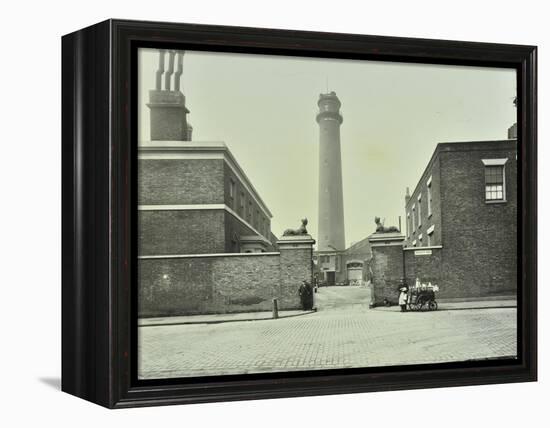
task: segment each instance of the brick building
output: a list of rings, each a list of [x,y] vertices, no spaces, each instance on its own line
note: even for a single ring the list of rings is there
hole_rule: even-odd
[[[404,243],[404,274],[410,284],[418,278],[423,282],[430,281],[439,284],[441,298],[485,297],[516,294],[517,277],[517,140],[511,139],[499,141],[487,141],[438,144],[421,178],[411,194],[407,188],[406,203],[406,231]]]
[[[138,150],[138,313],[139,317],[258,311],[272,310],[274,298],[282,310],[301,308],[298,287],[303,280],[312,281],[312,249],[315,242],[309,235],[282,237],[279,241],[271,231],[272,214],[224,142],[206,142],[192,141],[192,128],[187,119],[189,112],[184,95],[180,90],[183,62],[183,52],[160,50],[155,89],[149,91],[149,104],[151,123],[151,140],[139,143]]]
[[[264,252],[274,251],[277,242],[271,231],[272,214],[234,158],[225,144],[220,142],[209,143],[185,141],[152,141],[141,145],[138,149],[138,192],[139,252],[141,256],[215,253]]]
[[[331,250],[320,251],[318,250],[314,252],[314,260],[317,279],[323,284],[330,285],[340,284],[341,285],[357,285],[364,284],[369,275],[368,270],[368,261],[372,258],[371,248],[368,237],[358,242],[354,243],[349,247],[343,251]]]
[[[274,297],[282,310],[300,308],[298,288],[302,280],[312,281],[312,246],[315,241],[308,235],[278,239],[270,232],[271,213],[233,157],[225,144],[188,141],[151,141],[138,147],[138,249],[139,317],[263,311],[272,310]]]

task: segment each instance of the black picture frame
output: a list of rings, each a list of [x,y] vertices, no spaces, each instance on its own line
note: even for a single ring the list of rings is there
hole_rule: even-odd
[[[530,46],[248,28],[118,20],[109,20],[62,37],[62,391],[110,408],[301,396],[534,381],[537,376],[537,48]],[[230,376],[138,382],[136,374],[136,348],[135,235],[136,149],[134,145],[136,116],[135,47],[157,46],[214,51],[444,64],[509,67],[517,69],[518,159],[518,192],[520,204],[518,223],[518,359],[427,365]]]

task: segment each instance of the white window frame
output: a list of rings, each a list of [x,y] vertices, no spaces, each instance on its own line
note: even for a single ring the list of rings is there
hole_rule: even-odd
[[[494,166],[502,166],[503,184],[503,199],[491,200],[486,199],[486,188],[485,181],[484,182],[483,190],[484,194],[484,199],[486,204],[505,203],[507,202],[506,185],[506,167],[505,165],[509,158],[499,158],[495,159],[482,159],[482,163],[483,163],[485,167]],[[483,179],[485,180],[485,174]]]

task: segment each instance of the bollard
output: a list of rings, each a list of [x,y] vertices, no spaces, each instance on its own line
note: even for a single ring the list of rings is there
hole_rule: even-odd
[[[273,308],[272,317],[273,319],[277,319],[279,317],[278,314],[278,303],[277,298],[273,298],[272,300],[273,304]]]

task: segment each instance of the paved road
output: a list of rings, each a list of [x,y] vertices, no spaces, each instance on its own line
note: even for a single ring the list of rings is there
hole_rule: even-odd
[[[370,302],[370,290],[368,287],[348,286],[333,286],[331,287],[321,287],[315,295],[315,305],[322,311],[338,309],[342,309],[358,311],[365,311],[369,309],[368,307]]]
[[[317,296],[318,313],[293,318],[216,324],[158,326],[139,328],[139,378],[159,378],[316,369],[362,367],[456,361],[475,359],[516,356],[516,308],[505,308],[407,313],[373,310],[368,309],[368,289],[356,287],[329,287],[319,289]]]

